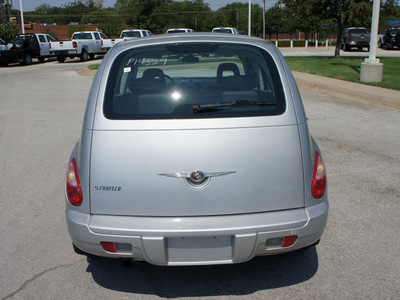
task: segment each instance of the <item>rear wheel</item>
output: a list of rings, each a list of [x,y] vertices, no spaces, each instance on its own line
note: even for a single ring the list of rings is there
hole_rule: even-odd
[[[93,60],[95,58],[95,54],[89,54],[90,59]]]
[[[81,62],[85,62],[88,61],[89,57],[87,51],[83,49],[80,56],[80,60]]]
[[[45,57],[41,56],[38,57],[39,62],[43,63],[45,61]]]
[[[25,53],[23,59],[21,63],[21,65],[30,65],[32,62],[32,57],[29,53]]]
[[[66,58],[64,57],[66,56],[57,56],[57,61],[60,63],[64,63]]]
[[[344,44],[344,50],[347,51],[351,51],[351,49],[350,45],[346,44]]]

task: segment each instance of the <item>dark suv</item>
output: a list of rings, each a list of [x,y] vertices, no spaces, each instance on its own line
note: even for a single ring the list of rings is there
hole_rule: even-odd
[[[380,39],[379,43],[381,48],[384,48],[390,50],[396,47],[400,48],[400,28],[387,28],[384,32]]]

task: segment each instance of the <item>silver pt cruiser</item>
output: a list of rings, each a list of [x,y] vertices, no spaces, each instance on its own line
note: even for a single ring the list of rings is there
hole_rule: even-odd
[[[66,219],[75,252],[99,256],[144,260],[155,265],[184,265],[223,264],[245,262],[256,256],[278,254],[304,248],[318,243],[326,227],[328,210],[326,173],[319,149],[309,134],[304,108],[293,76],[280,52],[270,42],[245,36],[204,34],[156,36],[117,44],[106,55],[95,77],[89,96],[80,140],[73,151],[67,170],[66,189]]]

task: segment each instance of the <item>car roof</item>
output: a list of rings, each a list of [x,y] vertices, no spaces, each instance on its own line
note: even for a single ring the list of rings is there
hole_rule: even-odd
[[[272,43],[268,41],[259,38],[243,35],[234,35],[226,33],[222,33],[217,35],[209,32],[203,32],[199,33],[193,32],[195,33],[188,33],[183,36],[180,34],[170,34],[154,35],[142,40],[131,40],[116,44],[113,48],[115,52],[120,50],[122,51],[133,46],[141,46],[152,45],[162,43],[185,42],[225,42],[238,43],[258,45],[264,47],[273,47]]]

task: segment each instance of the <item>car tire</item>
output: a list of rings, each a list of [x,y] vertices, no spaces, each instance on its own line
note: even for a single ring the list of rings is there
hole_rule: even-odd
[[[23,59],[21,63],[21,65],[30,65],[32,62],[32,55],[31,57],[30,53],[25,53]]]
[[[344,51],[351,51],[351,46],[347,44],[344,44]]]
[[[386,48],[388,50],[392,50],[393,48],[393,43],[387,43]]]
[[[64,57],[66,56],[57,56],[57,61],[60,63],[64,63],[66,58]]]
[[[88,61],[89,57],[89,56],[86,50],[83,49],[80,56],[80,60],[81,62],[85,62]]]
[[[40,63],[43,63],[45,61],[45,57],[41,56],[39,56],[38,59]]]
[[[95,57],[95,54],[89,54],[90,61],[91,59],[92,61]]]

